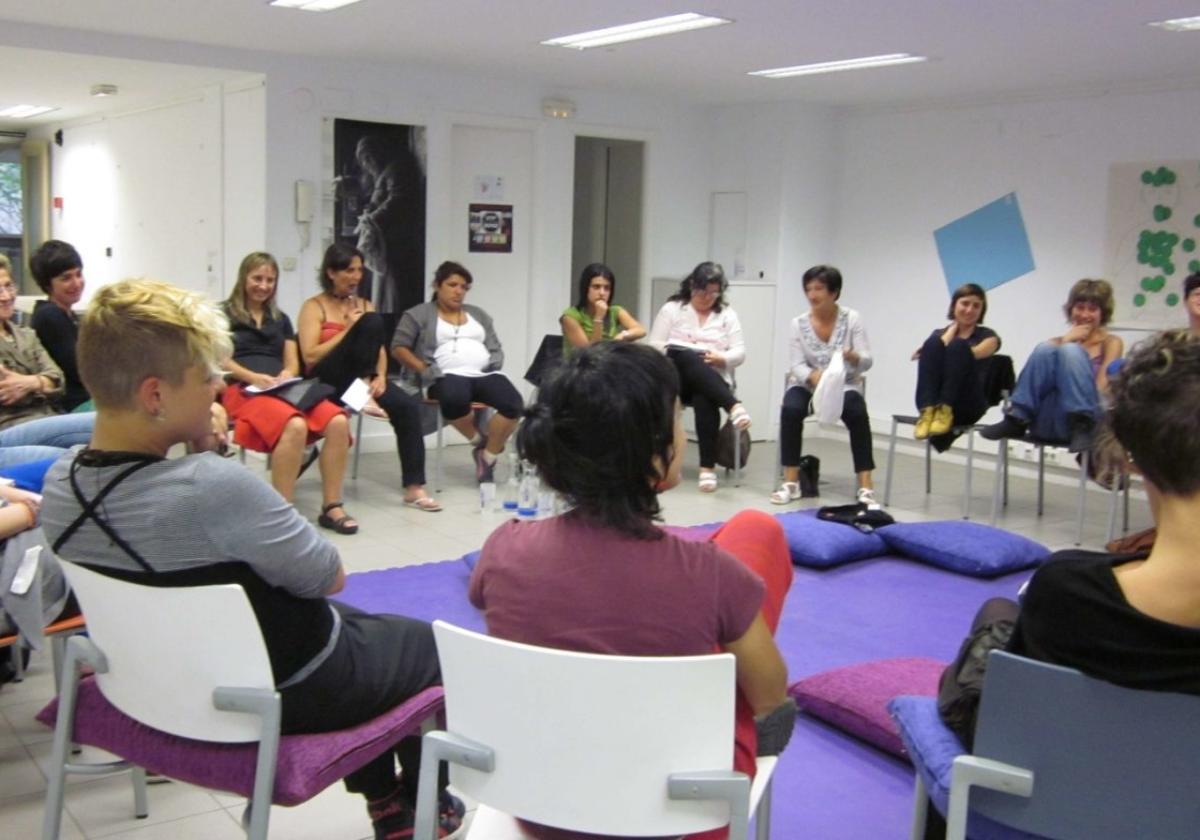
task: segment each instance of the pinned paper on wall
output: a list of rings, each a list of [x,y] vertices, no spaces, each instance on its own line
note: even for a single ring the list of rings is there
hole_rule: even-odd
[[[1010,193],[934,231],[934,238],[948,288],[951,292],[965,283],[975,283],[989,290],[1030,272],[1035,268],[1029,241],[1016,194]]]
[[[1183,278],[1200,269],[1200,160],[1160,160],[1148,162],[1115,163],[1110,167],[1108,193],[1108,222],[1105,269],[1107,278],[1113,283],[1116,300],[1116,317],[1122,324],[1152,329],[1178,328],[1188,323],[1183,304]]]

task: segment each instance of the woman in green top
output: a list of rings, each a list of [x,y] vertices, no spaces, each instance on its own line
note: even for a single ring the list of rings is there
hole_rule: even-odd
[[[564,338],[564,356],[568,356],[576,348],[584,347],[604,340],[627,341],[632,342],[644,337],[647,331],[626,309],[610,303],[615,291],[615,278],[610,268],[600,263],[593,263],[585,267],[580,275],[578,303],[564,311],[560,320]]]

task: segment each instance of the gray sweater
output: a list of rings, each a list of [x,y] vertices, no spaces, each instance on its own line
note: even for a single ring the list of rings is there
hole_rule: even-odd
[[[406,369],[404,378],[426,389],[445,374],[435,362],[437,346],[437,305],[433,302],[427,302],[416,305],[404,312],[398,324],[390,348],[405,347],[427,363],[427,368],[420,373]],[[504,357],[500,341],[495,331],[492,319],[485,311],[475,306],[464,304],[463,309],[483,326],[485,333],[485,346],[489,353],[489,359],[486,371],[497,371],[502,368]]]

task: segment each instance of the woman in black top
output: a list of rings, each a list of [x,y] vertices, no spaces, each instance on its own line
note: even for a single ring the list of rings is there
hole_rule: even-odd
[[[980,286],[972,283],[962,285],[953,293],[947,317],[951,319],[949,325],[936,328],[912,357],[918,364],[916,402],[920,415],[914,429],[914,437],[919,440],[948,434],[954,425],[968,425],[977,421],[988,409],[979,362],[992,356],[1000,347],[1000,338],[994,331],[982,325],[987,309],[986,294]]]
[[[80,254],[71,244],[58,240],[48,240],[30,257],[30,269],[37,283],[48,299],[37,303],[30,323],[40,342],[63,372],[65,389],[61,399],[62,410],[69,412],[88,401],[89,396],[79,377],[76,361],[76,345],[78,333],[78,317],[72,309],[80,301],[85,285]]]

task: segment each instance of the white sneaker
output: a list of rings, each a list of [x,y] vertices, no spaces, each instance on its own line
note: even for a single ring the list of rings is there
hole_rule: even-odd
[[[799,499],[801,495],[799,484],[798,482],[789,482],[785,481],[781,485],[779,489],[771,494],[770,501],[772,504],[783,505]]]
[[[740,403],[730,412],[729,419],[735,428],[739,430],[743,430],[749,428],[751,424],[751,418],[747,410]]]
[[[856,499],[858,503],[864,505],[870,510],[880,510],[882,506],[877,502],[873,489],[861,488],[857,492]]]

